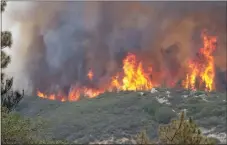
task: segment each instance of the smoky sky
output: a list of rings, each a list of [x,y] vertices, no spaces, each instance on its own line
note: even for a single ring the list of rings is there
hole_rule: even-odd
[[[34,91],[37,89],[45,91],[55,91],[60,88],[63,89],[77,83],[89,85],[87,79],[86,74],[90,68],[93,70],[95,75],[93,84],[100,84],[101,80],[105,80],[121,69],[122,64],[122,60],[129,51],[137,54],[139,59],[143,60],[145,64],[152,65],[154,72],[154,79],[158,80],[163,79],[163,76],[177,79],[184,74],[184,69],[187,59],[193,57],[202,45],[200,37],[201,30],[205,28],[209,30],[209,33],[218,37],[218,47],[215,53],[215,65],[222,71],[226,71],[226,2],[147,2],[87,2],[40,2],[30,2],[34,6],[30,9],[26,10],[21,9],[18,13],[13,15],[14,21],[19,22],[20,32],[20,36],[18,39],[20,43],[14,53],[11,65],[9,67],[10,71],[18,72],[13,74],[15,81],[15,87],[19,86],[26,90],[27,89]],[[21,85],[22,81],[27,81],[29,85],[25,86]],[[165,75],[162,70],[165,70]]]

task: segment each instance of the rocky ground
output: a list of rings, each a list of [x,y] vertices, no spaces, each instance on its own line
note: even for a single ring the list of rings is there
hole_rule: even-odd
[[[192,92],[194,91],[159,88],[155,88],[150,91],[140,92],[131,92],[105,93],[93,99],[86,99],[76,102],[66,102],[52,101],[39,98],[35,96],[25,97],[16,110],[16,111],[25,116],[31,117],[35,120],[38,116],[45,120],[46,124],[45,131],[45,136],[50,136],[54,138],[67,140],[72,142],[79,143],[133,143],[135,135],[145,128],[149,136],[154,139],[157,137],[157,133],[158,125],[167,123],[178,115],[181,110],[186,110],[187,116],[191,116],[201,128],[204,134],[217,138],[221,143],[226,143],[226,93],[220,93],[214,92],[208,93],[201,91]]]

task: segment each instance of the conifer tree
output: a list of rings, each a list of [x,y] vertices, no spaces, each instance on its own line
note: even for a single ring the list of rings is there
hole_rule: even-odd
[[[188,144],[192,145],[205,144],[210,144],[208,145],[214,144],[213,140],[210,139],[203,135],[202,135],[201,131],[191,118],[188,120],[185,119],[185,115],[184,112],[182,112],[179,119],[177,120],[172,120],[170,124],[166,125],[161,125],[159,128],[159,142],[163,143],[164,144]]]
[[[216,142],[213,138],[209,138],[203,135],[202,135],[201,131],[191,118],[188,120],[185,119],[185,114],[186,113],[182,112],[179,119],[177,120],[172,120],[169,124],[165,125],[160,125],[158,133],[158,142],[154,143],[151,142],[144,131],[140,133],[137,137],[137,140],[136,140],[138,144],[178,144],[182,145],[187,144],[194,145],[203,144],[212,145],[216,144]]]
[[[22,99],[23,95],[21,95],[18,91],[14,92],[11,91],[12,86],[13,82],[13,78],[9,78],[5,79],[6,78],[4,72],[3,74],[3,69],[7,67],[11,60],[9,56],[4,52],[4,48],[10,48],[12,45],[12,36],[11,32],[7,31],[3,31],[2,33],[1,31],[1,105],[11,110],[18,104],[21,99]],[[7,4],[6,1],[1,1],[1,15],[3,11],[4,13],[5,8]]]

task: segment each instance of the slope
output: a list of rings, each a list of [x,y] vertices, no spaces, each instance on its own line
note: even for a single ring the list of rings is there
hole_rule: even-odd
[[[142,129],[146,129],[151,138],[155,139],[157,135],[157,128],[160,123],[164,124],[169,122],[171,118],[175,118],[181,110],[186,109],[187,116],[192,116],[195,121],[200,125],[204,133],[210,136],[217,138],[223,143],[226,139],[226,93],[222,93],[214,92],[208,93],[200,91],[192,92],[192,91],[172,89],[157,88],[150,91],[138,92],[125,92],[105,93],[93,99],[83,99],[77,102],[62,102],[46,100],[33,96],[27,96],[19,105],[16,110],[18,112],[22,115],[28,117],[37,118],[38,116],[43,118],[47,124],[44,135],[59,139],[65,139],[72,142],[79,143],[96,143],[101,141],[105,141],[109,143],[122,143],[133,142],[132,138]]]

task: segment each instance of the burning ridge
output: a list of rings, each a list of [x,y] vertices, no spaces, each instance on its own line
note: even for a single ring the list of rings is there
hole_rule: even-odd
[[[126,57],[122,60],[122,71],[118,72],[114,75],[111,78],[105,86],[92,87],[84,85],[77,83],[75,85],[71,85],[67,95],[60,89],[57,93],[47,92],[42,92],[39,90],[37,90],[37,95],[42,98],[53,100],[68,101],[77,101],[83,96],[90,98],[93,98],[105,92],[116,91],[128,91],[149,90],[153,88],[153,87],[157,87],[161,86],[164,82],[158,82],[152,79],[156,77],[153,73],[153,69],[152,66],[144,66],[144,63],[142,59],[140,60],[135,53],[127,53]],[[215,70],[213,54],[217,46],[217,37],[208,35],[207,31],[205,29],[201,35],[203,43],[203,47],[199,49],[198,55],[194,58],[188,60],[188,67],[186,73],[181,80],[183,80],[181,86],[182,88],[195,90],[200,89],[208,91],[212,91],[215,90]],[[94,78],[95,74],[91,68],[90,68],[87,74],[87,77],[90,83],[92,83]],[[176,87],[177,85],[176,83],[172,83],[170,87]]]

